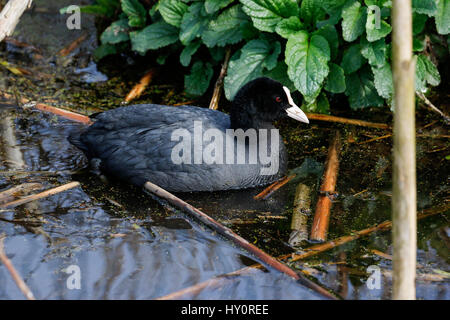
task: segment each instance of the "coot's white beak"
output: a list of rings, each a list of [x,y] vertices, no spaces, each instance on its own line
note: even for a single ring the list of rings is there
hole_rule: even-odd
[[[291,96],[290,91],[287,87],[283,86],[283,89],[287,95],[288,101],[291,106],[290,108],[286,109],[287,115],[292,118],[298,121],[306,123],[310,123],[306,115],[294,102]]]

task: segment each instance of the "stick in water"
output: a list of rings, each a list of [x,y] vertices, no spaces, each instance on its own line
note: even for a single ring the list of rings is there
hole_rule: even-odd
[[[6,255],[5,251],[4,250],[4,236],[0,234],[0,260],[9,272],[10,274],[17,286],[28,300],[35,300],[35,298],[33,294],[29,288],[23,280],[20,275],[17,271],[12,263]]]
[[[7,209],[15,208],[16,207],[23,204],[43,198],[60,193],[79,186],[81,184],[78,182],[71,182],[64,185],[54,188],[45,191],[40,193],[24,197],[18,200],[13,201],[5,204],[0,204],[0,208]]]
[[[329,195],[334,193],[336,184],[339,166],[339,159],[338,159],[340,148],[340,135],[337,130],[329,147],[325,171],[321,188],[321,194],[318,199],[315,214],[311,231],[311,240],[326,241],[329,222],[330,211],[332,203]]]
[[[206,225],[219,233],[223,236],[231,240],[244,249],[250,252],[260,259],[266,264],[279,271],[284,273],[325,297],[332,299],[337,299],[330,292],[304,277],[293,270],[273,257],[269,255],[232,231],[232,230],[222,225],[198,209],[185,202],[167,191],[152,183],[147,181],[144,185],[145,189],[159,197],[164,199],[200,221]]]

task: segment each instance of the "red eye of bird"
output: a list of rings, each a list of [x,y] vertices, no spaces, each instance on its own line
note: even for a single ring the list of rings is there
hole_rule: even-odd
[[[281,97],[278,96],[275,98],[276,102],[281,102],[282,98],[281,100]]]

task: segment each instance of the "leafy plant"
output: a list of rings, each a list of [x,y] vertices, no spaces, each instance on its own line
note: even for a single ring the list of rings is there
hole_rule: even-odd
[[[186,67],[191,66],[190,71],[185,77],[186,91],[193,95],[203,95],[210,85],[213,74],[213,67],[221,63],[226,48],[233,50],[224,85],[225,96],[231,100],[239,88],[247,82],[261,76],[268,76],[301,93],[304,99],[304,106],[308,111],[329,112],[329,96],[345,93],[352,109],[392,104],[393,86],[390,62],[391,53],[390,34],[392,30],[390,19],[391,1],[387,0],[199,0],[160,0],[150,8],[146,8],[144,0],[96,0],[95,4],[83,7],[82,11],[117,18],[100,36],[101,44],[96,52],[96,58],[130,49],[142,55],[169,46],[180,54],[180,63]],[[413,14],[414,50],[417,58],[416,77],[416,91],[425,92],[429,85],[436,86],[440,81],[440,76],[426,49],[431,34],[439,45],[446,47],[448,42],[438,35],[448,35],[450,31],[450,0],[412,0]]]

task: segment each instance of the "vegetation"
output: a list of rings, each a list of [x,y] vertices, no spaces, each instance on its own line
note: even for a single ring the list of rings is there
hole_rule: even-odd
[[[98,14],[114,21],[105,29],[100,38],[101,44],[96,51],[96,58],[100,59],[108,55],[131,50],[143,55],[151,51],[158,55],[157,62],[163,64],[169,54],[177,53],[183,66],[191,68],[185,76],[185,91],[192,95],[203,95],[213,80],[213,68],[223,61],[226,49],[230,48],[232,53],[224,83],[226,98],[231,99],[242,85],[255,78],[265,75],[277,80],[303,96],[305,110],[327,113],[329,109],[328,99],[338,94],[345,94],[351,108],[356,109],[372,106],[393,105],[393,88],[391,68],[391,1],[385,0],[208,0],[201,1],[187,0],[162,0],[157,2],[133,0],[98,0],[93,4],[82,8],[82,12]],[[440,84],[440,76],[435,64],[436,59],[444,59],[448,54],[448,34],[450,30],[450,0],[412,0],[413,10],[413,21],[414,51],[417,61],[415,86],[417,91],[426,92],[429,85],[434,86]]]

